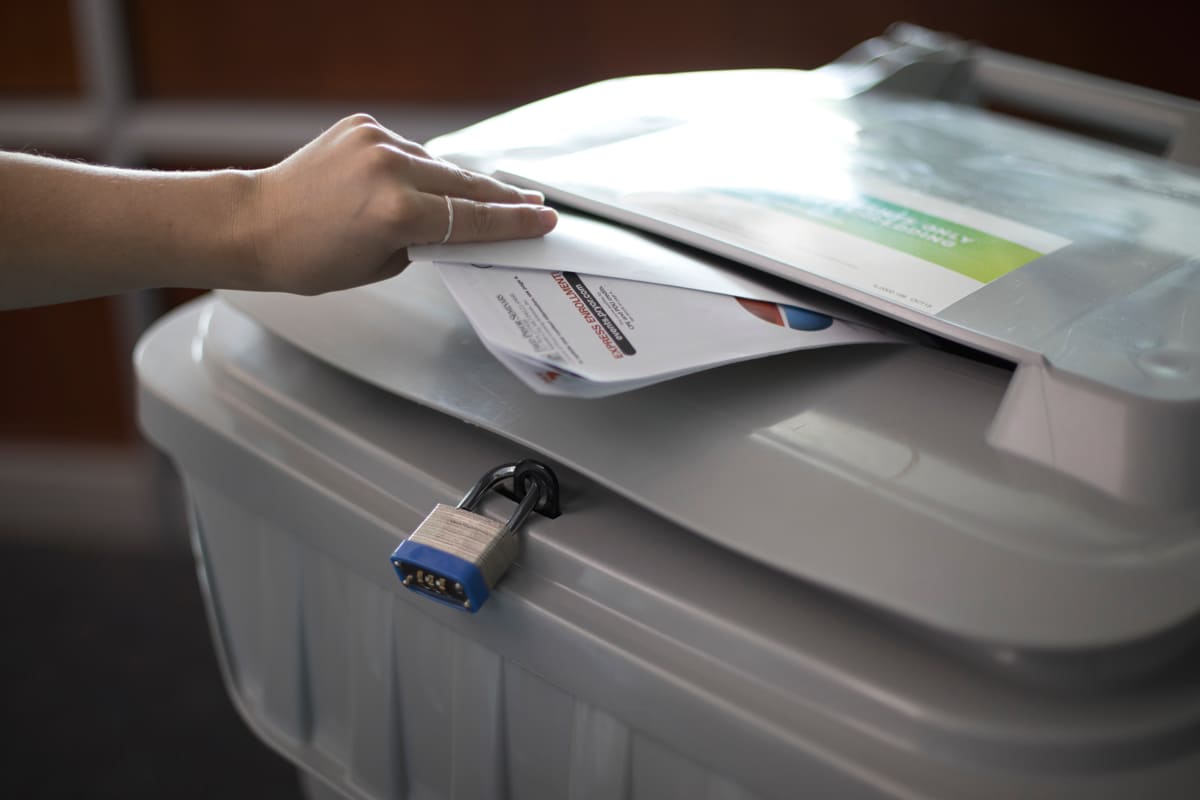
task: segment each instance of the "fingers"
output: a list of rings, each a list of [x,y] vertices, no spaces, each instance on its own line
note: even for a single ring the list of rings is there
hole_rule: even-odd
[[[460,198],[451,198],[453,213],[452,226],[445,197],[426,193],[415,193],[409,208],[411,215],[405,226],[410,244],[430,244],[442,242],[449,230],[449,242],[476,242],[539,237],[551,231],[557,223],[557,215],[552,209],[537,205],[481,202]]]
[[[420,145],[411,141],[383,126],[368,114],[355,114],[342,120],[333,127],[338,135],[349,137],[368,147],[377,146],[397,150],[411,158],[398,160],[398,165],[417,189],[433,194],[463,197],[484,202],[513,203],[544,203],[544,197],[540,192],[516,188],[480,174],[466,170],[432,156]]]
[[[344,118],[338,122],[329,130],[329,134],[336,137],[356,140],[364,146],[387,144],[411,155],[427,159],[431,157],[423,146],[406,138],[382,125],[371,114],[359,113]]]
[[[426,193],[467,199],[489,203],[526,203],[539,204],[544,203],[544,196],[536,191],[519,189],[484,175],[466,170],[441,160],[417,157],[411,158],[402,167],[414,187]]]
[[[337,152],[364,159],[357,162],[368,170],[362,180],[363,187],[374,187],[385,200],[385,217],[390,220],[399,246],[442,242],[448,236],[451,242],[488,241],[541,236],[553,229],[557,222],[557,213],[541,205],[545,198],[540,192],[523,190],[430,156],[424,148],[385,128],[369,115],[356,114],[339,121],[326,134],[336,142]],[[447,198],[451,198],[453,214],[448,213]]]
[[[387,140],[408,154],[425,159],[431,159],[433,158],[422,145],[407,139],[399,134],[383,126],[378,126]]]

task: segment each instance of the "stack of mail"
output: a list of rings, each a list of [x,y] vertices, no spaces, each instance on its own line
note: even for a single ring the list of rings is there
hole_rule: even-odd
[[[797,286],[781,288],[709,257],[673,248],[643,235],[610,224],[564,213],[556,230],[542,240],[413,248],[412,257],[434,261],[441,277],[486,347],[520,379],[539,393],[583,397],[601,397],[729,363],[801,349],[857,343],[898,341],[896,337],[870,326],[837,317],[838,307]]]

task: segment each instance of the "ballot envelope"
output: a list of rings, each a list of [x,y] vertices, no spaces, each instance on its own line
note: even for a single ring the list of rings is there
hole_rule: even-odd
[[[317,297],[227,292],[197,300],[156,324],[137,349],[141,425],[183,476],[198,567],[219,659],[232,699],[256,734],[299,767],[314,798],[1021,798],[1197,797],[1200,779],[1200,104],[1017,58],[904,25],[816,71],[761,70],[620,78],[547,99],[429,143],[436,154],[546,192],[549,201],[628,234],[796,287],[823,313],[897,334],[894,341],[810,349],[711,369],[595,400],[535,394],[488,351],[427,260],[380,284]],[[388,558],[438,503],[454,505],[488,468],[528,457],[550,465],[560,482],[560,514],[532,514],[520,529],[517,559],[475,614],[407,590]],[[508,519],[514,501],[493,492],[477,508],[488,519]]]

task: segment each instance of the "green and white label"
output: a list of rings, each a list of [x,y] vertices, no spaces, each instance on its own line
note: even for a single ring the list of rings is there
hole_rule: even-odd
[[[758,210],[754,235],[774,257],[790,251],[792,263],[912,307],[934,314],[983,286],[1070,243],[1066,238],[1007,219],[880,181],[858,181],[857,191],[836,196],[711,187],[701,193],[724,197],[748,210],[752,207]]]
[[[940,266],[983,283],[988,283],[1039,257],[1045,253],[966,225],[869,195],[861,195],[847,202],[824,202],[802,198],[776,196],[760,197],[769,206],[781,206],[794,213]]]

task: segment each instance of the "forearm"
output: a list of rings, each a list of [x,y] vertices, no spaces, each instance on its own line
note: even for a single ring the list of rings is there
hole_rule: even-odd
[[[408,265],[407,246],[442,241],[489,241],[545,235],[558,219],[539,193],[520,190],[431,157],[422,147],[386,129],[366,114],[346,117],[280,163],[262,170],[173,173],[113,169],[0,152],[0,308],[40,304],[160,286],[273,290],[311,294],[347,288],[391,277]]]
[[[158,286],[243,287],[255,284],[255,252],[246,217],[256,182],[254,173],[235,171],[177,173],[111,169],[18,154],[0,152],[0,307],[18,307]]]

